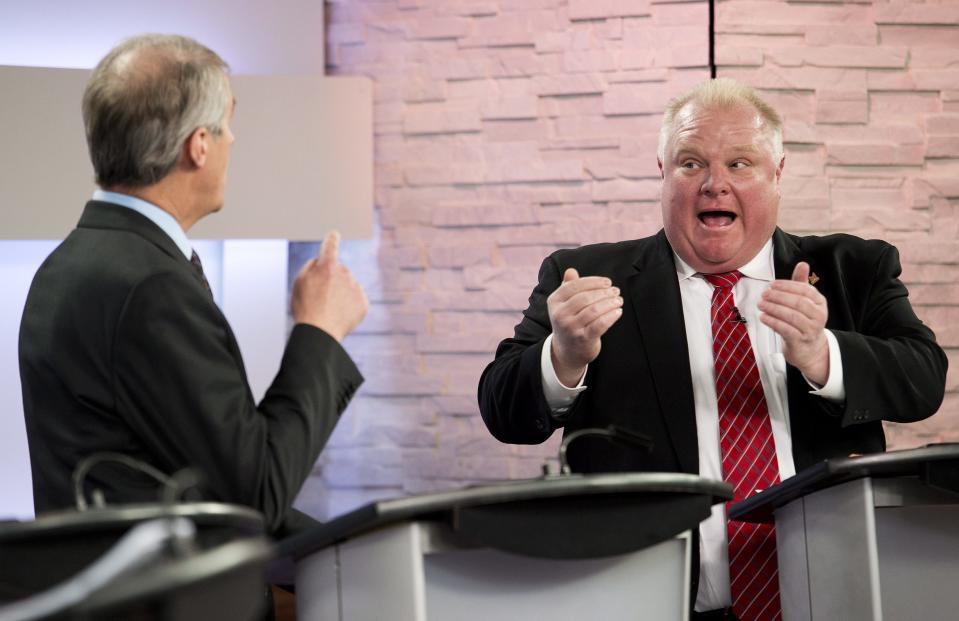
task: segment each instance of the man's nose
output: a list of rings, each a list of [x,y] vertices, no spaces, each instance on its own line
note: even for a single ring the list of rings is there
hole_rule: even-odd
[[[710,167],[706,178],[701,187],[701,193],[708,197],[714,197],[727,195],[730,190],[728,175],[728,170],[724,167]]]

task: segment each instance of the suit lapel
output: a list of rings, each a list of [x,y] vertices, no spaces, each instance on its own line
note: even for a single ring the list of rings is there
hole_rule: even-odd
[[[773,235],[774,270],[776,279],[790,279],[796,264],[801,261],[805,261],[809,264],[809,259],[805,255],[794,239],[777,227]],[[811,273],[815,271],[815,266],[810,263]]]
[[[629,298],[652,376],[661,412],[680,466],[684,472],[698,473],[698,446],[692,384],[689,365],[687,342],[677,275],[670,247],[662,231],[645,246],[633,265],[635,272],[628,282],[625,293]]]

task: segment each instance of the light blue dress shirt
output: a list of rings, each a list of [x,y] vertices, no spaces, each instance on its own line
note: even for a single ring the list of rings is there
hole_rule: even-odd
[[[146,217],[163,230],[172,241],[176,244],[187,260],[191,259],[193,250],[188,238],[182,228],[173,216],[159,207],[139,198],[125,194],[101,190],[96,190],[93,195],[93,199],[119,205],[135,211]]]

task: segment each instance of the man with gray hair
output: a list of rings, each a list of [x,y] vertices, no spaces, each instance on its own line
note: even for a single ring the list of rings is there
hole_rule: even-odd
[[[797,237],[776,228],[784,159],[781,117],[750,88],[728,79],[707,81],[671,102],[664,116],[658,154],[662,180],[663,231],[650,238],[557,251],[544,261],[527,309],[512,338],[502,341],[479,383],[479,404],[486,426],[501,442],[542,443],[559,427],[567,434],[584,428],[617,425],[650,437],[655,444],[649,453],[581,440],[569,447],[568,462],[578,472],[641,471],[686,472],[732,483],[737,502],[823,459],[885,450],[882,420],[909,422],[924,419],[936,412],[943,398],[947,361],[932,332],[915,316],[899,277],[901,269],[896,249],[885,242],[840,235]],[[725,506],[718,505],[700,527],[699,564],[693,619],[767,620],[781,617],[774,528],[727,521]]]
[[[226,173],[233,136],[230,125],[234,104],[225,62],[212,51],[185,36],[145,35],[122,42],[97,65],[83,95],[83,115],[90,154],[99,188],[87,204],[77,226],[38,270],[27,298],[20,331],[20,369],[37,513],[69,507],[75,503],[72,475],[81,463],[90,466],[83,494],[95,489],[109,504],[158,500],[157,483],[188,467],[199,475],[202,498],[246,505],[263,512],[269,532],[277,533],[296,515],[290,507],[335,424],[363,378],[339,342],[364,318],[368,302],[362,289],[337,258],[338,235],[327,236],[319,256],[306,264],[293,283],[291,304],[294,323],[277,376],[259,405],[252,398],[239,348],[227,321],[215,304],[201,266],[185,233],[199,220],[223,207]]]

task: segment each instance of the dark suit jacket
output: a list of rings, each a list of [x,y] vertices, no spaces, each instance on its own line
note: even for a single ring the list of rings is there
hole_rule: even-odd
[[[335,424],[363,377],[334,338],[314,327],[298,324],[292,330],[277,376],[259,405],[254,403],[237,343],[228,323],[202,283],[201,276],[164,232],[142,215],[121,206],[91,200],[87,205],[77,227],[39,268],[27,298],[20,330],[20,368],[36,508],[40,512],[74,505],[71,473],[82,459],[100,451],[117,451],[149,464],[169,475],[188,466],[200,471],[204,499],[244,504],[264,512],[269,530],[277,531]],[[87,490],[100,489],[108,502],[157,501],[156,483],[123,466],[103,464],[89,472]]]
[[[516,327],[514,337],[503,341],[479,382],[479,404],[486,425],[498,440],[513,443],[542,443],[561,425],[567,434],[581,428],[616,424],[650,436],[656,445],[648,455],[634,449],[619,449],[600,439],[583,438],[570,447],[568,457],[573,470],[584,472],[617,471],[672,471],[699,474],[694,402],[679,287],[671,248],[662,230],[658,235],[644,239],[558,251],[545,260],[523,319]],[[794,459],[797,471],[827,457],[884,451],[885,441],[881,421],[917,421],[932,415],[942,402],[947,361],[932,332],[916,318],[899,277],[901,270],[897,251],[887,243],[844,235],[796,238],[777,229],[773,236],[776,278],[789,278],[797,261],[807,261],[820,279],[815,286],[828,299],[828,327],[837,337],[842,358],[846,399],[840,406],[809,394],[809,386],[795,368],[787,367],[787,388]],[[580,274],[609,276],[624,296],[624,314],[603,337],[601,353],[589,366],[584,382],[588,387],[561,420],[551,415],[543,394],[540,365],[541,346],[551,330],[545,298],[559,286],[564,270],[574,266]]]

